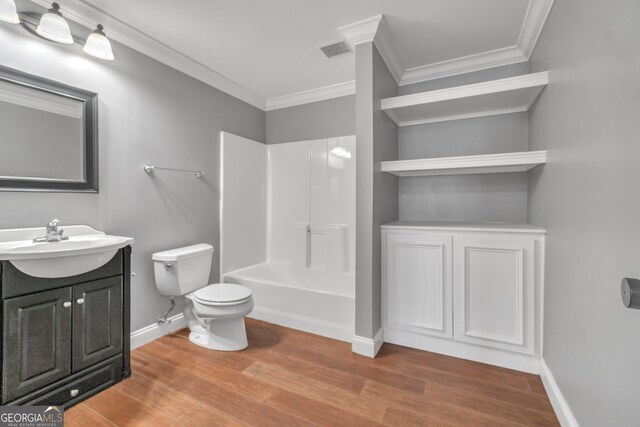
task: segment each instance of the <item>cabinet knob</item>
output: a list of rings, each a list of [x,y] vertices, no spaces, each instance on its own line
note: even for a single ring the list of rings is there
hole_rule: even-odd
[[[85,302],[84,298],[80,298],[76,300],[77,304],[83,304]]]
[[[68,308],[71,307],[72,303],[71,305],[71,302],[67,301],[68,302],[65,302],[62,304],[64,308]]]
[[[74,389],[70,390],[70,393],[71,397],[76,397],[78,395],[79,391],[78,389]]]

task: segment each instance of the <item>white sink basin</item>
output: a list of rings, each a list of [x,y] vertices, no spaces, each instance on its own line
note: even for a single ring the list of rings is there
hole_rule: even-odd
[[[85,273],[100,267],[110,261],[120,248],[133,244],[133,238],[107,235],[88,226],[63,226],[64,234],[70,239],[58,242],[33,242],[34,238],[43,237],[46,233],[45,227],[4,230],[0,230],[0,260],[10,261],[16,268],[24,273],[34,277],[49,278],[66,277]]]

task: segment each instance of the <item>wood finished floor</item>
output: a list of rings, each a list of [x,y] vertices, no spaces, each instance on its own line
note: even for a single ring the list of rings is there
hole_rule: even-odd
[[[250,347],[241,352],[215,352],[191,344],[186,337],[186,329],[132,351],[132,377],[65,412],[66,426],[283,426],[371,426],[376,425],[399,426],[550,426],[559,425],[538,376],[384,343],[377,358],[369,359],[352,353],[350,344],[254,320],[246,319]]]

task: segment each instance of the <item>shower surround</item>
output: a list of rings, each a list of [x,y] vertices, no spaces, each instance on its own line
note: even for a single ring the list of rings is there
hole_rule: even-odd
[[[251,317],[347,341],[353,338],[355,279],[355,136],[267,145],[223,132],[221,136],[221,230],[220,269],[223,281],[243,284],[252,290],[256,305]]]

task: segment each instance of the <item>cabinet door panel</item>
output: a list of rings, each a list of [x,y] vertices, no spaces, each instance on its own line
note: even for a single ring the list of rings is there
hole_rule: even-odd
[[[71,316],[72,309],[69,303],[71,299],[71,288],[64,288],[10,299],[3,301],[4,319],[3,362],[3,374],[2,395],[4,403],[65,377],[71,373]]]
[[[387,266],[385,288],[385,326],[397,329],[450,338],[452,334],[451,321],[451,236],[445,235],[416,233],[412,234],[388,233],[386,239],[386,258]]]
[[[73,368],[74,372],[99,362],[122,351],[122,277],[116,277],[74,286],[73,291],[74,308],[73,315],[73,335],[74,339],[73,352]]]
[[[454,245],[454,284],[455,340],[463,341],[498,348],[530,353],[533,351],[533,335],[531,330],[533,326],[534,278],[534,240],[526,237],[455,236]]]

